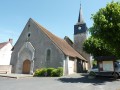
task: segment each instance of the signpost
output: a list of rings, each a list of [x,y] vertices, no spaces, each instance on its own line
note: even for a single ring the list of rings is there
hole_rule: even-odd
[[[103,71],[107,71],[106,72],[112,71],[113,73],[114,69],[114,61],[103,61]]]
[[[99,73],[98,71],[99,75],[103,75],[103,76],[107,75],[107,76],[112,74],[115,78],[116,76],[114,63],[116,59],[115,57],[111,56],[102,56],[95,58],[97,61],[98,69]]]

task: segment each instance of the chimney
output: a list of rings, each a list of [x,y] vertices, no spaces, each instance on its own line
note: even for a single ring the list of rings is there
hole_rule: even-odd
[[[9,41],[12,45],[13,42],[13,39],[9,39]]]

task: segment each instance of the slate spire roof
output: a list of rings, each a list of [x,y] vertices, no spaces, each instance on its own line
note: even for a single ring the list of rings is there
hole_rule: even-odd
[[[61,50],[64,54],[69,56],[78,58],[82,60],[85,60],[86,62],[86,59],[80,55],[77,51],[73,49],[74,48],[70,46],[65,40],[58,37],[53,34],[46,29],[42,26],[32,19],[30,17],[29,21],[32,22],[37,26],[38,30],[40,30],[47,35],[48,38]]]
[[[83,15],[82,14],[82,10],[81,5],[80,3],[80,7],[78,20],[77,24],[83,24],[84,22]]]

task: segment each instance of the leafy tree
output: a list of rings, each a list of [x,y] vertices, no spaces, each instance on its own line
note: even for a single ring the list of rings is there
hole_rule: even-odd
[[[112,55],[112,54],[108,48],[109,47],[105,44],[104,43],[102,40],[98,39],[95,38],[91,36],[89,39],[84,42],[83,49],[85,51],[88,53],[92,54],[94,57],[101,56],[107,56]]]
[[[92,27],[90,29],[91,36],[94,37],[95,41],[95,43],[92,41],[94,41],[93,38],[91,38],[87,41],[84,43],[88,43],[89,41],[89,43],[88,46],[90,44],[92,43],[94,46],[90,46],[93,47],[94,48],[90,48],[94,50],[96,49],[96,52],[102,51],[101,52],[97,54],[96,53],[92,53],[96,55],[94,56],[98,55],[102,56],[100,55],[104,54],[104,50],[106,50],[108,52],[108,56],[110,51],[112,54],[117,56],[120,57],[120,3],[118,2],[116,2],[112,1],[112,2],[107,4],[105,8],[103,8],[99,9],[99,11],[95,13],[97,14],[92,15],[93,22],[94,22]],[[100,45],[101,42],[101,47]],[[87,47],[87,45],[86,46],[84,47]],[[89,52],[90,53],[93,51]],[[98,48],[99,46],[99,50]]]

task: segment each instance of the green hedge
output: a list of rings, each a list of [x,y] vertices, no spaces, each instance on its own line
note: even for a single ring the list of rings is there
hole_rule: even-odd
[[[52,71],[55,69],[53,68],[47,68],[47,76],[52,76]]]
[[[59,68],[45,68],[37,69],[34,74],[34,76],[43,77],[59,77],[63,75],[63,68],[61,67],[57,67]]]

